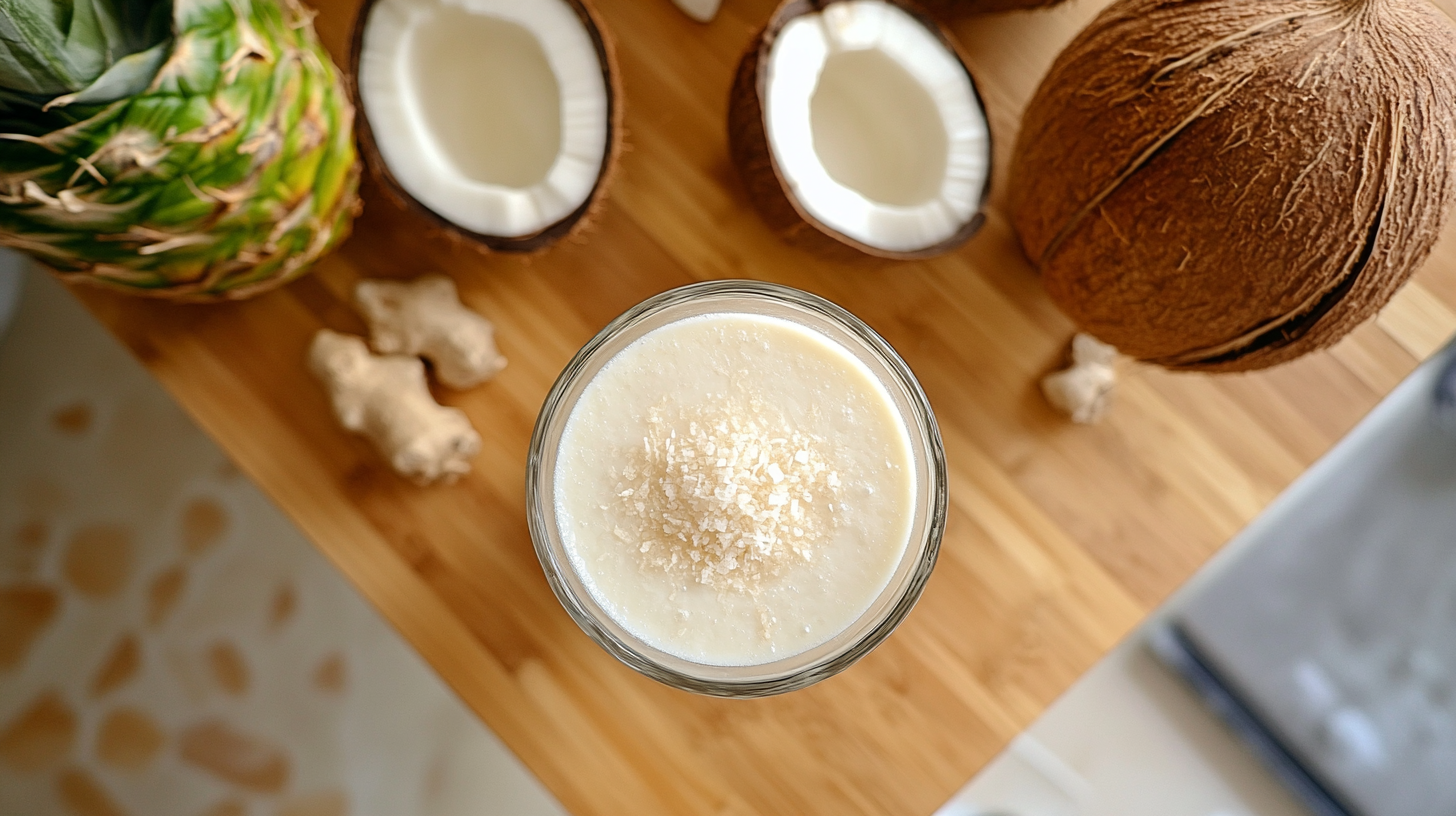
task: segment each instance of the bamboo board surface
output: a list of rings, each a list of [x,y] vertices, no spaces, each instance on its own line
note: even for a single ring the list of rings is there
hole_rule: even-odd
[[[1092,428],[1069,425],[1042,402],[1035,381],[1061,362],[1073,329],[1045,297],[997,206],[1010,184],[1005,169],[1020,111],[1056,52],[1105,3],[1081,0],[1051,11],[990,16],[956,23],[993,121],[997,170],[989,223],[965,248],[930,262],[849,267],[819,261],[777,242],[751,211],[728,160],[724,115],[736,58],[770,11],[770,0],[728,0],[712,25],[693,24],[666,0],[597,0],[616,41],[625,84],[628,150],[602,216],[588,236],[531,259],[483,257],[443,240],[366,184],[367,209],[350,241],[304,280],[246,304],[184,308],[78,289],[79,295],[568,807],[577,816],[930,814],[1456,329],[1456,243],[1446,238],[1429,265],[1383,314],[1335,349],[1266,373],[1218,377],[1129,370],[1108,420]],[[526,445],[540,402],[570,355],[612,317],[644,297],[690,281],[725,277],[769,279],[819,293],[856,312],[890,341],[917,372],[941,421],[950,468],[951,510],[941,561],[918,608],[884,646],[846,673],[803,692],[752,702],[699,698],[660,686],[617,664],[576,628],[552,596],[532,552],[523,510]],[[485,441],[473,474],[455,486],[419,489],[393,476],[363,441],[340,431],[302,361],[309,338],[320,326],[363,333],[348,296],[360,277],[405,277],[436,271],[453,274],[467,303],[493,320],[510,366],[499,378],[473,391],[438,395],[465,410]],[[342,56],[356,0],[323,0],[316,26],[337,57]]]

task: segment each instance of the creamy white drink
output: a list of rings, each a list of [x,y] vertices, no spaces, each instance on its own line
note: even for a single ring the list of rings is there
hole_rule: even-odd
[[[617,353],[588,383],[566,421],[554,470],[554,511],[570,563],[601,608],[635,637],[664,652],[698,663],[725,667],[765,664],[809,650],[854,624],[886,587],[908,547],[916,510],[915,472],[908,430],[880,381],[852,353],[816,331],[780,318],[739,312],[693,316],[655,329]]]

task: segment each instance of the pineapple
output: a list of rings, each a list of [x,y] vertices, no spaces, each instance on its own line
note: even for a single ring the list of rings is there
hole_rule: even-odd
[[[296,277],[344,237],[357,210],[359,169],[353,141],[353,111],[330,59],[317,43],[309,12],[292,0],[0,0],[0,244],[28,252],[66,278],[175,300],[208,301],[248,297]]]

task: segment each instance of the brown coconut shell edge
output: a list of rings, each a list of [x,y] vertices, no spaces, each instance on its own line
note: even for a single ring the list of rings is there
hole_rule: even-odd
[[[614,39],[589,0],[563,0],[576,13],[590,36],[603,72],[607,96],[607,147],[596,183],[587,198],[568,215],[536,232],[521,236],[496,236],[474,232],[458,225],[424,205],[408,193],[389,169],[378,150],[359,88],[358,75],[365,29],[376,0],[363,0],[355,18],[351,34],[347,73],[344,79],[356,112],[355,126],[361,154],[367,166],[389,198],[403,208],[421,216],[447,237],[485,252],[528,254],[544,251],[563,239],[578,235],[590,228],[605,202],[608,191],[616,175],[623,142],[624,124],[624,99]]]
[[[870,246],[839,232],[817,220],[793,196],[768,142],[763,101],[767,89],[764,66],[780,32],[790,21],[805,14],[816,13],[837,0],[783,0],[765,25],[753,38],[740,61],[729,98],[728,131],[731,158],[740,175],[751,203],[766,223],[789,244],[833,260],[862,261],[867,257],[894,260],[918,260],[938,256],[960,246],[979,230],[986,219],[982,208],[990,190],[990,177],[984,184],[976,213],[954,235],[930,247],[910,252],[897,252]],[[917,4],[905,0],[885,0],[910,14],[930,31],[954,54],[967,76],[978,105],[985,107],[963,51],[942,25]],[[993,148],[988,127],[987,152]]]
[[[1170,358],[1158,358],[1147,361],[1172,370],[1229,373],[1262,369],[1292,361],[1311,352],[1332,346],[1358,325],[1376,314],[1384,306],[1384,300],[1374,299],[1355,303],[1346,297],[1351,291],[1373,255],[1383,219],[1383,212],[1371,227],[1354,266],[1316,300],[1310,309],[1292,314],[1217,348],[1200,350]],[[1391,294],[1408,280],[1416,269],[1412,266],[1394,279]]]

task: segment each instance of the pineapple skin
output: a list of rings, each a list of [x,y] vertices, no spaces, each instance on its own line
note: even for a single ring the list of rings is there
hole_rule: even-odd
[[[40,133],[0,133],[0,244],[27,252],[68,280],[176,300],[206,302],[250,297],[296,278],[345,237],[360,206],[357,194],[360,170],[353,139],[353,108],[330,59],[316,39],[309,12],[294,0],[175,0],[173,50],[145,92],[79,113],[80,121]]]

